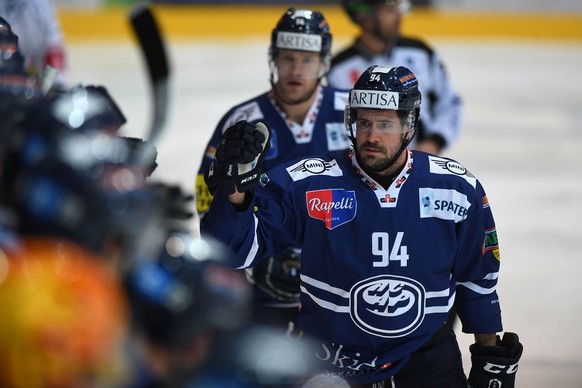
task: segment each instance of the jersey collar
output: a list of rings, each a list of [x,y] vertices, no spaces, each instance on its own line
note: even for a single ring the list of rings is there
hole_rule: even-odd
[[[407,148],[407,160],[401,172],[386,190],[377,182],[367,174],[364,171],[359,165],[353,151],[348,154],[356,173],[360,178],[369,188],[373,190],[378,200],[381,207],[396,207],[400,191],[402,187],[408,179],[412,170],[413,164],[413,153]]]

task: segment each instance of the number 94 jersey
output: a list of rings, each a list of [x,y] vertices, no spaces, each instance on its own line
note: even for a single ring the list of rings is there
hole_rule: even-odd
[[[263,175],[262,186],[256,189],[252,205],[247,212],[236,213],[225,199],[216,202],[202,222],[202,228],[235,248],[235,255],[241,267],[250,266],[262,256],[263,246],[271,240],[302,244],[300,325],[304,333],[322,341],[316,357],[328,362],[331,371],[358,383],[379,381],[396,373],[414,351],[426,343],[449,318],[451,308],[454,302],[466,333],[494,333],[502,330],[499,304],[496,288],[500,259],[495,224],[485,192],[477,178],[461,165],[453,160],[416,151],[408,151],[408,160],[403,170],[386,190],[360,169],[355,158],[344,153],[324,158],[306,158],[283,165]]]

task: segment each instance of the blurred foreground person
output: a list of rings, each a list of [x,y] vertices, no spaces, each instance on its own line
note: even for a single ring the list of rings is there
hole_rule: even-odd
[[[0,387],[55,387],[126,386],[130,380],[124,357],[127,306],[120,282],[121,274],[131,260],[136,260],[159,248],[163,240],[164,205],[157,189],[151,187],[145,182],[146,170],[131,161],[132,152],[104,119],[109,116],[110,102],[100,93],[92,93],[86,88],[78,88],[66,93],[27,99],[15,88],[12,95],[2,92],[3,119],[0,125],[0,205],[1,209],[0,270]]]

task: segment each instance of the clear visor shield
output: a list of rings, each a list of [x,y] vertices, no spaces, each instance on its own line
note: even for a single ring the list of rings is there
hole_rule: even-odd
[[[383,111],[387,114],[382,114],[380,109],[363,109],[351,108],[350,105],[346,105],[344,113],[344,121],[346,129],[351,136],[355,138],[358,132],[368,132],[375,131],[383,135],[396,134],[404,134],[413,130],[414,112],[410,111],[404,119],[393,110],[394,114],[390,114],[385,110]]]

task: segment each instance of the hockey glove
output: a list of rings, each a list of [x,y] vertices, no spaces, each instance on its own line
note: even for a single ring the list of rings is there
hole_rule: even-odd
[[[205,175],[205,181],[211,194],[215,196],[228,195],[236,191],[243,192],[252,190],[259,181],[262,163],[270,147],[270,129],[266,123],[260,122],[253,124],[242,120],[231,126],[225,131],[216,151],[215,159]]]
[[[246,271],[247,277],[251,283],[256,285],[260,289],[276,300],[283,302],[299,302],[300,288],[300,249],[293,248],[289,248],[278,255],[269,257],[264,259],[254,268],[250,268]]]
[[[516,333],[506,332],[501,340],[497,335],[497,346],[482,346],[475,344],[470,346],[472,366],[468,381],[470,387],[475,388],[513,388],[515,384],[515,378],[518,367],[518,363],[523,351],[523,347]]]

